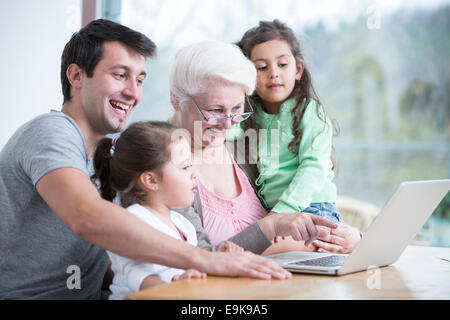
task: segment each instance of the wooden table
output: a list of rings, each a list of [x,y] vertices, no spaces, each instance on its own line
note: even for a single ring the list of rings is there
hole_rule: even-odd
[[[245,278],[233,278],[209,276],[205,279],[189,279],[148,289],[130,295],[126,298],[133,300],[153,299],[212,300],[274,300],[281,299],[286,300],[309,299],[450,299],[450,248],[446,248],[415,246],[408,246],[397,262],[390,266],[378,269],[363,271],[343,276],[331,276],[295,274],[288,280],[260,280]]]

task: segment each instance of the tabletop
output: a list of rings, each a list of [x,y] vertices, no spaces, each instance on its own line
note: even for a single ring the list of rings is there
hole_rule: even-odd
[[[342,276],[333,276],[298,274],[293,274],[291,279],[285,280],[262,280],[246,278],[240,278],[209,276],[205,279],[187,279],[143,290],[126,297],[132,300],[161,299],[169,300],[173,299],[192,300],[271,300],[326,299],[450,299],[450,248],[417,246],[408,246],[400,257],[393,265],[381,268],[366,270]]]

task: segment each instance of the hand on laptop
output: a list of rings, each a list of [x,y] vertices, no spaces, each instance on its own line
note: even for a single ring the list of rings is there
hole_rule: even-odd
[[[323,226],[316,227],[321,230],[321,234],[312,244],[317,247],[319,252],[324,252],[341,253],[346,254],[351,253],[361,238],[360,233],[357,229],[341,223],[336,229],[331,229],[327,227]]]

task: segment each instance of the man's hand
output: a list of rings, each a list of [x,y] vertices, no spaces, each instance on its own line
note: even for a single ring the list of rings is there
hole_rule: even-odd
[[[207,274],[225,276],[246,277],[262,279],[269,279],[273,278],[278,279],[287,279],[291,277],[291,274],[274,262],[264,257],[252,253],[248,251],[242,252],[203,252],[208,255],[202,255],[204,260],[201,262],[202,268],[198,268]]]

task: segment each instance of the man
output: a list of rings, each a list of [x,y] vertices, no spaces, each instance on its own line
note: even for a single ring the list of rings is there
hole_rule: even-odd
[[[61,112],[55,111],[40,116],[23,125],[11,138],[0,153],[0,204],[2,209],[0,227],[0,299],[100,299],[102,282],[108,266],[108,259],[104,249],[136,260],[152,262],[178,268],[194,268],[209,274],[263,278],[287,278],[290,274],[267,259],[248,253],[230,253],[208,252],[169,237],[144,224],[121,207],[102,199],[89,177],[89,159],[93,154],[97,143],[105,134],[119,132],[124,129],[128,118],[142,97],[142,83],[146,76],[145,57],[153,57],[156,48],[152,41],[142,34],[108,20],[95,20],[75,34],[67,44],[62,55],[61,73],[64,101]]]

